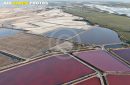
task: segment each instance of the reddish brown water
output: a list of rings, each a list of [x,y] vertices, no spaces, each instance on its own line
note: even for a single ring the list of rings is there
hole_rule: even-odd
[[[130,65],[130,48],[127,49],[115,50],[112,51],[126,61],[129,62]]]
[[[130,85],[130,75],[109,75],[107,76],[108,84],[111,85]]]
[[[99,78],[93,77],[95,78],[91,78],[87,80],[81,82],[75,85],[101,85],[100,80]]]
[[[124,64],[120,62],[106,52],[101,50],[97,50],[99,51],[87,51],[89,52],[86,51],[77,53],[73,53],[81,59],[89,63],[103,71],[115,71],[124,72],[128,72],[129,71],[130,73],[130,68],[128,67]]]
[[[38,61],[21,67],[14,69],[10,70],[0,74],[0,85],[60,85],[62,84],[78,78],[85,76],[89,74],[93,73],[95,72],[86,66],[82,64],[76,60],[72,58],[67,55],[58,55],[60,56],[55,56],[47,59]]]

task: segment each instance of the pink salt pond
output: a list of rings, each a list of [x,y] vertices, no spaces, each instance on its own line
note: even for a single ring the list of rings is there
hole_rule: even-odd
[[[107,77],[106,77],[108,85],[130,85],[130,75],[107,75]]]
[[[127,48],[125,49],[113,50],[112,52],[116,54],[117,55],[119,56],[117,57],[121,57],[119,58],[125,61],[130,64],[130,48]]]
[[[82,60],[88,63],[89,63],[94,66],[103,71],[108,72],[129,72],[130,70],[130,68],[123,63],[114,58],[113,56],[102,50],[97,50],[95,51],[86,51],[73,53],[73,54]]]
[[[85,76],[96,72],[94,71],[88,67],[82,64],[76,60],[71,57],[67,55],[55,55],[57,56],[53,56],[47,59],[43,59],[26,65],[10,70],[6,71],[2,73],[0,73],[0,85],[60,85],[64,83],[70,82],[71,81]]]
[[[94,78],[90,78],[79,82],[73,85],[101,85],[100,79],[96,77],[92,77]]]

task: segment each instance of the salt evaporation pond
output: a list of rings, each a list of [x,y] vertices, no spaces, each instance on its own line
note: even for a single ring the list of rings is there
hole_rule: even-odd
[[[67,55],[54,55],[56,56],[51,56],[51,57],[47,59],[43,59],[36,62],[35,62],[22,66],[21,67],[6,71],[0,74],[0,85],[61,85],[67,82],[69,82],[73,80],[77,79],[81,77],[95,73],[95,71],[84,65],[73,58]],[[60,59],[63,58],[64,56],[64,59]],[[15,77],[12,77],[13,76]]]
[[[83,29],[69,28],[59,28],[55,30],[53,30],[43,34],[43,36],[50,37],[54,38],[67,40],[72,37],[82,32],[84,32],[84,30]]]
[[[96,67],[102,71],[107,72],[129,72],[130,70],[130,68],[126,65],[123,63],[119,61],[115,58],[114,59],[113,55],[108,54],[106,51],[100,50],[97,50],[93,51],[85,51],[72,53],[78,58],[86,62],[91,64],[92,65]]]
[[[116,54],[119,58],[125,61],[130,64],[130,48],[125,48],[127,49],[120,49],[111,51]]]
[[[121,41],[117,33],[116,32],[106,28],[98,27],[93,27],[93,28],[87,31],[83,32],[76,36],[72,38],[72,41],[82,44],[93,45],[91,44],[97,45],[112,44],[116,43],[120,43]]]
[[[114,75],[110,74],[112,75],[107,75],[106,80],[107,78],[108,85],[129,85],[130,83],[130,75]]]

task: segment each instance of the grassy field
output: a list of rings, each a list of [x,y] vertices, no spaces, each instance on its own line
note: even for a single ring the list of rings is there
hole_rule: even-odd
[[[130,43],[130,18],[129,18],[125,16],[120,16],[112,14],[107,13],[103,12],[105,13],[98,12],[95,8],[95,10],[89,8],[83,7],[72,7],[70,8],[64,8],[63,10],[68,13],[78,16],[82,17],[88,21],[93,24],[97,24],[103,27],[105,27],[113,30],[117,32],[118,32],[118,33],[123,41],[126,41]]]

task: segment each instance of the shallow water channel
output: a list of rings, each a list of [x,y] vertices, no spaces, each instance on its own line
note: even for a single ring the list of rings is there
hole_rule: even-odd
[[[4,28],[0,28],[0,37],[3,37],[15,35],[15,34],[20,32],[20,30],[10,29]]]

